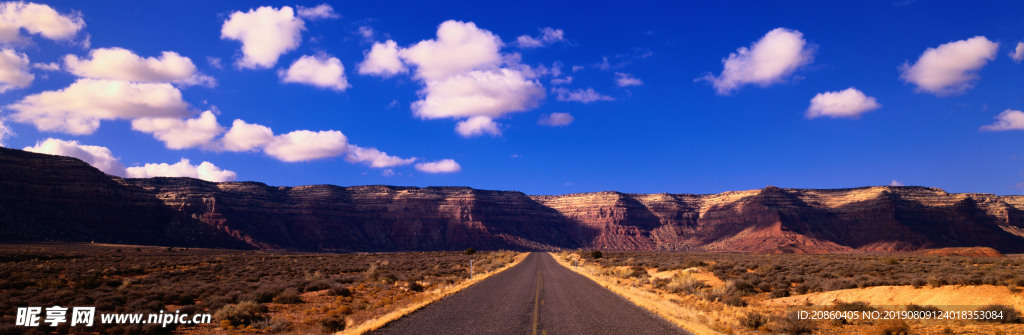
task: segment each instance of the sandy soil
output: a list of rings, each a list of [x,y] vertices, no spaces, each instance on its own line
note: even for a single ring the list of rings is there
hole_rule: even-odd
[[[933,305],[940,308],[944,305],[977,306],[996,304],[1012,305],[1018,310],[1024,310],[1024,292],[1013,293],[1005,286],[980,285],[982,286],[957,286],[925,287],[915,288],[911,286],[883,286],[842,290],[808,294],[768,300],[765,302],[770,305],[798,305],[808,303],[815,305],[827,305],[837,301],[850,302],[859,301],[866,302],[872,305],[905,305],[909,304],[926,305]]]

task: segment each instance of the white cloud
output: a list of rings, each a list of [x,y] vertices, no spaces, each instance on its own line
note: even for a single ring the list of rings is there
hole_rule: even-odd
[[[192,119],[164,118],[139,118],[132,121],[132,129],[142,132],[152,134],[157,139],[165,143],[166,147],[170,149],[183,149],[210,145],[215,137],[224,132],[224,130],[217,121],[216,117],[212,111],[205,111],[199,117]]]
[[[998,43],[990,41],[981,35],[969,39],[951,42],[943,44],[936,48],[928,48],[912,66],[905,62],[901,67],[901,79],[909,83],[915,83],[917,92],[927,92],[942,96],[962,93],[973,86],[973,81],[978,78],[977,71],[989,62],[994,59],[998,50]]]
[[[81,15],[76,13],[62,15],[49,6],[34,3],[16,2],[5,2],[0,4],[0,43],[10,43],[22,41],[21,28],[31,34],[38,34],[48,39],[55,40],[71,40],[85,25]]]
[[[427,173],[452,173],[460,171],[461,167],[458,163],[451,159],[443,159],[443,160],[431,162],[423,163],[419,163],[415,165],[415,168],[420,171]]]
[[[54,155],[67,156],[77,158],[108,174],[118,176],[125,176],[125,168],[108,148],[100,146],[83,145],[76,141],[66,141],[52,138],[48,138],[42,142],[37,142],[35,146],[26,147],[22,150],[33,152]]]
[[[325,3],[312,7],[297,6],[298,17],[312,21],[324,19],[335,19],[340,17],[329,4]]]
[[[365,40],[368,41],[372,41],[373,37],[375,34],[375,32],[373,28],[369,26],[359,26],[357,30],[358,34]]]
[[[316,87],[338,91],[343,91],[350,87],[344,72],[344,67],[339,59],[323,53],[319,53],[315,55],[309,55],[303,56],[291,64],[287,70],[279,70],[278,74],[282,82],[308,84]]]
[[[548,126],[563,126],[571,124],[574,120],[574,118],[571,114],[567,113],[550,113],[552,114],[542,116],[537,123],[541,125]]]
[[[1017,130],[1024,130],[1024,112],[1017,110],[1006,109],[994,118],[998,120],[993,124],[982,126],[979,130],[986,131],[994,131]]]
[[[409,71],[399,58],[399,52],[396,41],[390,40],[385,42],[373,44],[370,51],[365,54],[365,60],[358,65],[358,72],[363,75],[378,75],[384,77],[389,77],[401,73],[405,73]]]
[[[591,88],[583,89],[570,90],[566,88],[560,87],[558,88],[553,88],[551,92],[556,93],[556,100],[561,101],[571,101],[580,102],[585,104],[597,101],[613,101],[614,98],[597,92]]]
[[[12,89],[19,88],[24,88],[30,86],[35,77],[29,70],[30,63],[29,58],[25,54],[17,52],[11,49],[3,49],[0,53],[0,94]]]
[[[1015,48],[1009,55],[1015,62],[1020,63],[1023,59],[1024,61],[1024,42],[1018,42],[1018,43]]]
[[[572,76],[567,76],[563,78],[552,78],[549,82],[553,85],[559,85],[570,84],[574,81]]]
[[[222,69],[224,67],[223,66],[221,58],[217,57],[207,56],[206,59],[208,64],[213,67],[218,69]]]
[[[305,29],[303,21],[295,16],[292,8],[286,6],[279,9],[264,6],[247,12],[236,11],[224,22],[221,32],[221,38],[241,41],[243,57],[235,63],[241,68],[257,69],[273,67],[281,55],[298,47],[301,41],[301,31]]]
[[[54,62],[49,62],[51,63],[33,63],[31,67],[45,71],[58,71],[60,70],[60,66],[58,63]]]
[[[499,124],[494,122],[492,118],[485,116],[475,116],[459,122],[456,124],[456,132],[465,138],[479,136],[485,134],[489,134],[493,136],[500,136],[501,132]]]
[[[143,58],[126,49],[120,48],[101,48],[90,51],[90,59],[82,59],[74,55],[67,55],[63,58],[67,71],[79,77],[120,80],[139,82],[175,83],[185,85],[192,85],[215,86],[216,82],[212,77],[200,74],[191,59],[170,51],[164,51],[159,58],[153,57]]]
[[[814,118],[825,116],[836,118],[856,118],[861,114],[881,107],[874,97],[869,97],[857,89],[851,87],[841,91],[820,93],[816,95],[811,99],[809,107],[806,112],[806,118]]]
[[[442,79],[460,74],[484,67],[495,67],[503,60],[499,50],[503,44],[499,37],[489,31],[477,28],[474,23],[450,20],[444,22],[438,27],[436,39],[422,41],[408,48],[400,49],[399,56],[407,62],[417,66],[416,73],[417,78],[429,81]]]
[[[545,27],[540,29],[541,34],[537,37],[533,37],[528,35],[523,35],[518,37],[516,43],[520,48],[535,48],[560,42],[565,40],[564,35],[564,31],[561,29],[556,29],[549,27]]]
[[[4,140],[7,138],[13,137],[15,134],[11,128],[5,124],[4,119],[0,118],[0,147],[4,147]]]
[[[901,182],[896,180],[892,180],[889,185],[890,186],[906,186]]]
[[[349,163],[365,163],[374,168],[387,168],[406,165],[413,163],[417,158],[403,158],[387,155],[387,153],[374,148],[364,148],[353,145],[350,144],[348,153],[345,158]]]
[[[127,176],[131,178],[174,177],[184,177],[195,178],[213,182],[219,182],[232,181],[237,178],[237,174],[232,171],[222,169],[209,162],[205,161],[198,165],[192,165],[188,159],[182,158],[179,162],[174,164],[160,163],[149,163],[139,167],[130,167],[126,169]]]
[[[220,147],[225,150],[235,152],[256,150],[261,148],[274,139],[273,131],[268,127],[257,124],[251,124],[239,119],[233,121],[232,126],[220,141]]]
[[[330,157],[340,156],[348,151],[347,137],[339,131],[323,131],[315,132],[307,130],[300,130],[276,136],[263,148],[265,153],[281,161],[290,162],[306,161]]]
[[[169,84],[137,83],[110,80],[88,79],[79,79],[68,87],[57,91],[47,91],[26,97],[5,107],[17,111],[9,118],[17,122],[34,124],[40,131],[52,131],[78,135],[94,133],[98,128],[101,120],[128,119],[147,117],[181,117],[189,115],[188,106],[182,99],[181,92]]]
[[[616,84],[620,87],[637,86],[641,86],[644,84],[642,80],[634,77],[631,74],[625,73],[616,72]]]
[[[763,87],[779,82],[801,67],[813,61],[813,49],[808,47],[801,32],[783,28],[776,28],[768,33],[748,48],[743,46],[723,60],[724,68],[720,75],[716,77],[709,73],[698,80],[709,80],[715,88],[718,94],[726,95],[747,84],[756,84]]]
[[[420,91],[423,98],[413,103],[412,108],[415,114],[421,118],[427,119],[446,118],[469,118],[475,116],[499,117],[507,113],[522,111],[536,107],[544,95],[544,90],[537,81],[528,79],[519,71],[507,69],[490,71],[474,71],[439,80],[427,82],[425,88]]]

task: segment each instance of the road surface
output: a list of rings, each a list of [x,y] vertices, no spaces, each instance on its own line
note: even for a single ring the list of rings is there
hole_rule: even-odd
[[[641,334],[689,334],[680,328],[641,308],[583,276],[560,265],[548,253],[531,253],[523,262],[385,326],[373,334]]]

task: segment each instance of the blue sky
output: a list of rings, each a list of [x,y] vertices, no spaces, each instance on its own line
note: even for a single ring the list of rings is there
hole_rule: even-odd
[[[710,193],[766,187],[834,188],[897,184],[939,187],[954,192],[1021,194],[1024,187],[1024,110],[1020,42],[1024,40],[1024,3],[1007,1],[964,4],[928,1],[791,2],[784,4],[720,1],[676,2],[519,2],[502,4],[453,2],[218,2],[56,1],[44,4],[2,3],[0,33],[0,112],[3,146],[80,157],[112,174],[127,176],[191,176],[214,180],[260,181],[272,185],[336,184],[449,185],[550,194],[612,190],[641,193]]]

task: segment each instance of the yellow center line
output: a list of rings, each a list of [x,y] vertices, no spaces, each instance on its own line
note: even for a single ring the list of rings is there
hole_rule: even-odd
[[[533,328],[532,335],[537,335],[538,324],[539,320],[540,295],[540,293],[543,285],[541,273],[538,268],[538,282],[536,290],[535,301],[535,306],[533,316]]]

